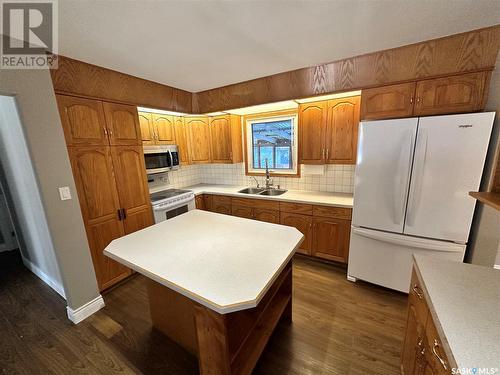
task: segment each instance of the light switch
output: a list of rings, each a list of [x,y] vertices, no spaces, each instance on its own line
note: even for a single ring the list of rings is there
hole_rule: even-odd
[[[61,200],[71,200],[72,197],[71,196],[70,190],[68,186],[64,186],[66,187],[60,187],[58,188]]]

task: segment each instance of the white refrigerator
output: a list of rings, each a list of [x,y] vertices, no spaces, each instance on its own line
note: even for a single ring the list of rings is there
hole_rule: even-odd
[[[469,195],[469,191],[478,191],[480,183],[495,114],[494,112],[480,113],[360,122],[354,191],[354,201],[348,267],[348,279],[352,281],[359,279],[404,292],[409,292],[412,264],[412,254],[417,253],[463,262],[476,201]]]

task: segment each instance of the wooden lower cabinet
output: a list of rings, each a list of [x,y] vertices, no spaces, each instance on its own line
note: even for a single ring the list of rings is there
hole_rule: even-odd
[[[305,238],[297,252],[308,255],[311,255],[312,233],[312,217],[307,215],[291,213],[287,212],[280,212],[280,222],[281,224],[294,227],[300,231],[305,237]]]
[[[235,216],[244,218],[253,219],[253,209],[249,207],[243,206],[233,205],[232,208],[232,215]]]
[[[256,220],[272,223],[278,224],[280,220],[279,213],[279,211],[262,209],[254,209],[254,217],[252,217]]]
[[[401,371],[403,375],[452,375],[451,364],[443,350],[442,342],[430,313],[424,294],[423,289],[419,281],[415,270],[413,270],[409,296],[408,297],[408,307],[406,331],[401,360]]]
[[[251,198],[232,198],[228,196],[205,194],[196,196],[196,208],[244,218],[285,225],[297,228],[300,232],[304,234],[305,238],[297,252],[336,262],[347,263],[348,258],[352,209],[343,207],[336,207],[287,202],[281,202],[277,200],[267,200]]]
[[[342,219],[319,217],[313,217],[313,238],[312,255],[317,257],[339,262],[347,263],[350,235],[350,221]]]

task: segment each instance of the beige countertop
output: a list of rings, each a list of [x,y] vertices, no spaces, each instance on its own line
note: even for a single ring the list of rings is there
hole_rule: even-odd
[[[445,353],[450,357],[454,358],[459,368],[477,368],[479,373],[479,368],[497,368],[500,372],[500,270],[491,268],[443,260],[421,255],[414,256],[417,270],[421,277],[424,291],[432,316],[437,328],[447,341],[450,353]]]
[[[197,195],[205,193],[209,194],[234,196],[235,197],[243,197],[259,199],[276,200],[289,202],[304,203],[318,204],[331,206],[353,208],[353,194],[312,191],[294,190],[289,190],[285,193],[279,196],[265,196],[253,194],[248,194],[238,193],[238,191],[249,186],[205,184],[196,185],[184,187],[182,189],[192,190]]]
[[[199,210],[193,210],[186,213],[114,240],[104,249],[104,254],[144,275],[217,312],[223,314],[255,307],[290,260],[303,239],[303,235],[295,228]]]

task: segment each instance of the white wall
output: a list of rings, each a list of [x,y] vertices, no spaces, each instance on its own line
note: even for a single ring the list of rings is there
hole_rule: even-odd
[[[24,246],[20,249],[25,265],[46,282],[61,295],[65,296],[62,284],[60,272],[55,258],[54,249],[40,195],[39,189],[17,109],[14,97],[0,95],[0,157],[9,191],[12,198],[16,214],[24,240]]]

